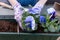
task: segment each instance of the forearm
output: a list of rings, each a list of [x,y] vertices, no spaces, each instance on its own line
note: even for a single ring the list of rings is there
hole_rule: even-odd
[[[39,0],[39,2],[37,2],[35,6],[33,8],[37,7],[41,5],[42,6],[44,6],[47,1],[48,0]]]
[[[10,9],[13,9],[13,7],[5,3],[1,2],[0,1],[0,5],[4,7],[6,7]]]
[[[39,0],[36,4],[31,10],[32,11],[29,10],[30,13],[34,14],[38,13],[38,15],[41,11],[43,7],[47,1],[48,0]]]
[[[17,0],[9,0],[10,4],[14,7],[17,3],[18,4]]]

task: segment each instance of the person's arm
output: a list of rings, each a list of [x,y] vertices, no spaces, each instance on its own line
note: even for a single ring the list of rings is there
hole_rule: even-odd
[[[34,5],[36,6],[32,7],[33,8],[29,10],[29,12],[34,14],[39,13],[40,13],[43,7],[47,1],[48,0],[40,0]],[[30,11],[31,10],[33,11]]]
[[[0,6],[7,7],[5,8],[13,9],[13,7],[5,3],[1,2],[0,1]]]
[[[47,1],[48,0],[39,0],[33,8],[40,6],[44,6]]]
[[[17,4],[17,0],[8,0],[13,7]]]
[[[18,4],[17,0],[8,0],[13,7],[17,5]],[[19,4],[21,7],[20,3]]]

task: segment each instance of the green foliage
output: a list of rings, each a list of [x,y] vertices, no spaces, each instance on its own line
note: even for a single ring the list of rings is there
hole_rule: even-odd
[[[37,25],[38,21],[36,21],[40,19],[36,18],[36,15],[32,14],[31,15],[28,11],[24,11],[24,13],[22,15],[22,27],[27,31],[32,31],[32,29],[28,27],[26,27],[24,20],[27,18],[25,17],[32,16],[33,16]],[[37,29],[37,27],[34,28]]]
[[[43,28],[44,32],[60,32],[60,23],[58,19],[59,18],[56,18],[51,21],[50,20],[50,15],[46,14],[46,13],[41,15],[45,16],[46,20],[46,23],[44,24],[42,23],[41,25],[37,23],[39,23],[39,17],[40,15],[29,14],[28,10],[26,13],[26,10],[23,14],[22,21],[22,25],[24,29],[27,29],[27,31],[33,31],[31,29],[27,28],[26,27],[24,21],[25,20],[27,16],[33,16],[35,20],[36,24],[40,25],[39,26],[44,28],[44,30]]]
[[[44,32],[59,32],[60,30],[60,23],[58,19],[59,18],[56,18],[51,21],[50,20],[49,16],[50,17],[47,13],[47,16],[45,13],[46,20],[46,24],[41,24],[44,29]]]

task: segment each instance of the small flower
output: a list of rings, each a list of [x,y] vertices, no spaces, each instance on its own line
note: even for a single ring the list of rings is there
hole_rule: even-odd
[[[53,20],[55,18],[56,12],[54,8],[48,8],[47,11],[50,16],[50,20]]]
[[[48,14],[54,14],[52,13],[56,12],[54,8],[48,8],[47,10]]]
[[[41,23],[46,23],[46,18],[44,16],[40,16],[40,20],[39,18],[40,22]]]
[[[55,19],[55,12],[50,16],[50,20],[51,20]]]
[[[29,17],[26,17],[25,21],[26,25],[25,23],[26,27],[32,28],[30,29],[34,30],[35,28],[35,21],[33,17],[31,16],[27,16]]]
[[[27,16],[25,20],[25,22],[32,21],[33,21],[34,18],[31,16]]]
[[[31,30],[32,26],[31,27],[32,23],[30,20],[29,22],[24,22],[27,24],[25,24],[27,28],[28,26]]]

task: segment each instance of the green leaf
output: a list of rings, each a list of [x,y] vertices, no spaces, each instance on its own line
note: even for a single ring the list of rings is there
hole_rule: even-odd
[[[48,28],[49,31],[51,32],[55,32],[56,31],[53,25],[50,25]]]
[[[59,20],[57,19],[55,19],[50,22],[54,23]]]
[[[60,31],[60,25],[57,26],[57,31]]]
[[[48,32],[48,29],[44,29],[44,32]]]

